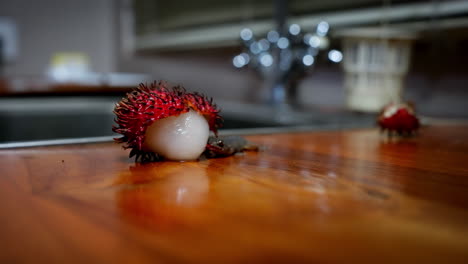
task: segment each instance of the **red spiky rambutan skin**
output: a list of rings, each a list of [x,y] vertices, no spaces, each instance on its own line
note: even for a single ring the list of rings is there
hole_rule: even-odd
[[[220,111],[210,98],[198,93],[189,93],[182,86],[177,86],[169,88],[167,83],[162,81],[156,82],[156,81],[148,85],[142,83],[134,90],[128,93],[120,102],[116,104],[114,111],[116,117],[115,121],[118,125],[113,127],[113,131],[123,135],[122,137],[113,139],[119,143],[123,143],[125,149],[131,148],[130,157],[136,156],[137,159],[148,160],[156,159],[157,154],[146,151],[144,147],[146,129],[156,121],[166,117],[175,116],[186,113],[192,109],[202,115],[207,119],[210,130],[217,134],[217,130],[222,124],[222,119],[219,113]]]
[[[389,135],[395,131],[398,135],[410,135],[417,131],[420,125],[419,119],[416,116],[414,108],[411,104],[405,103],[395,104],[397,103],[392,103],[384,107],[379,116],[378,120],[378,124],[382,130],[390,132]]]

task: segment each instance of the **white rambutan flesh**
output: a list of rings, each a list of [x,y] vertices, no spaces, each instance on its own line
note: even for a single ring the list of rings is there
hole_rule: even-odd
[[[209,126],[207,120],[203,116],[192,110],[188,112],[175,116],[167,117],[156,121],[147,128],[145,135],[145,140],[144,145],[146,150],[156,153],[169,160],[187,161],[199,159],[199,157],[205,149],[209,135]]]

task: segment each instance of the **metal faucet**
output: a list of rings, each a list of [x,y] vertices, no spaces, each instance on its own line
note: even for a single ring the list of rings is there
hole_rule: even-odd
[[[301,27],[297,24],[292,24],[286,27],[287,11],[287,1],[283,0],[275,0],[275,13],[276,29],[269,31],[265,37],[260,39],[256,39],[253,32],[248,28],[241,29],[240,36],[244,45],[244,51],[233,58],[233,63],[235,67],[240,68],[250,65],[261,75],[264,80],[266,94],[262,97],[264,101],[276,108],[287,108],[297,104],[297,85],[300,79],[306,75],[307,70],[314,65],[315,59],[320,50],[327,49],[329,42],[327,36],[329,29],[329,24],[323,20],[317,25],[314,33],[305,33],[301,32]],[[335,50],[331,52],[339,52]]]

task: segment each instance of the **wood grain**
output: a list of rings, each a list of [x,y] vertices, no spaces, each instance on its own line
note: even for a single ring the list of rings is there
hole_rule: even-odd
[[[376,130],[366,130],[248,136],[250,140],[264,146],[264,151],[225,158],[188,162],[164,162],[139,165],[126,158],[129,153],[112,143],[6,150],[0,150],[0,263],[360,263],[468,263],[468,126],[433,126],[423,128],[417,137],[389,140]]]

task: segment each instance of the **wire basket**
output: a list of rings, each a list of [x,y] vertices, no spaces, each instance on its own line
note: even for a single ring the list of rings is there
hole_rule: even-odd
[[[368,29],[352,30],[340,35],[344,36],[344,56],[343,65],[345,72],[345,86],[347,93],[347,107],[353,110],[368,112],[375,112],[381,110],[383,106],[391,102],[397,102],[401,100],[404,77],[408,71],[410,52],[410,44],[414,36],[400,31],[375,28],[377,29]]]

